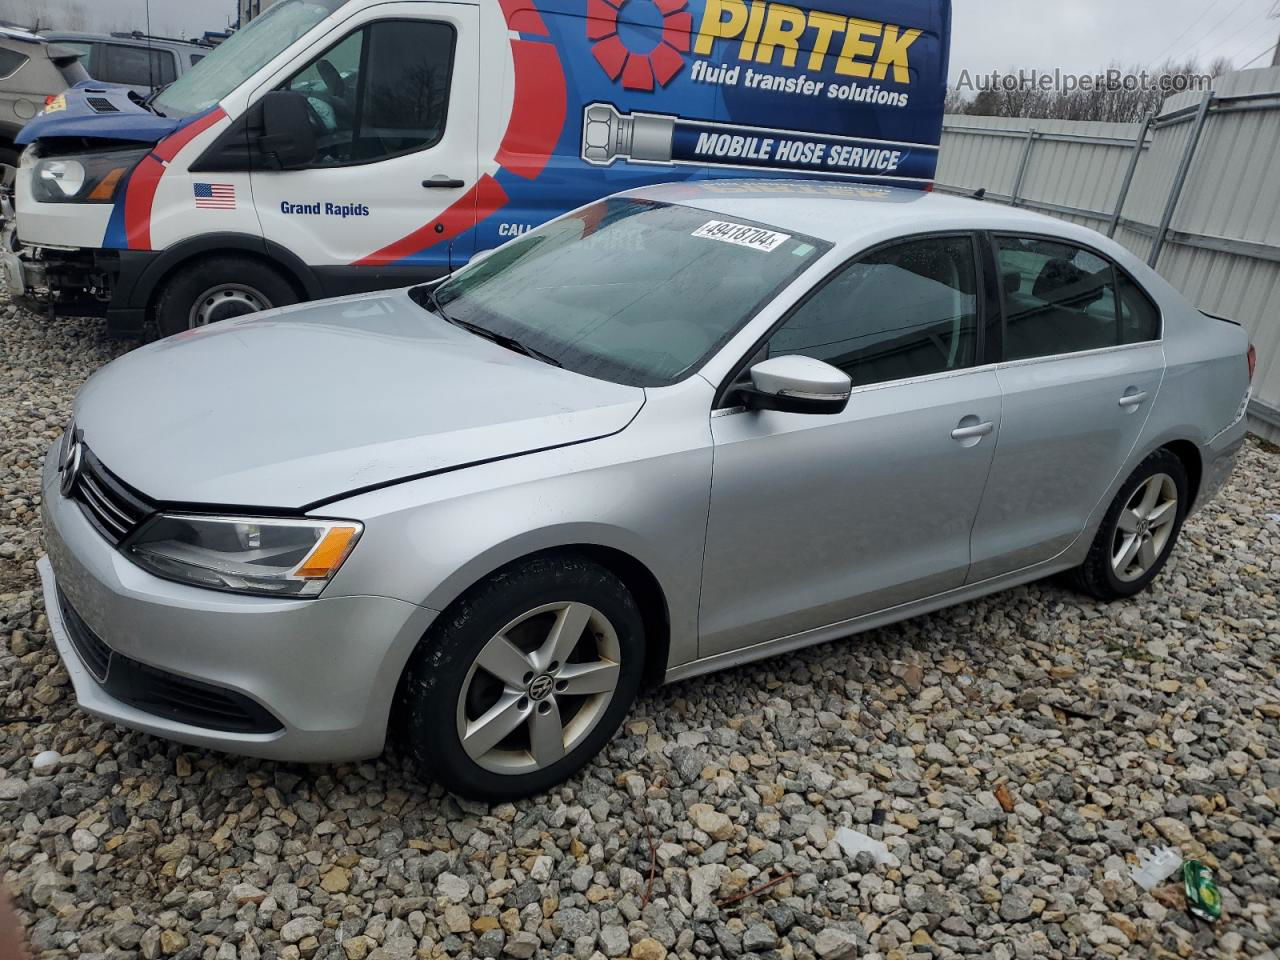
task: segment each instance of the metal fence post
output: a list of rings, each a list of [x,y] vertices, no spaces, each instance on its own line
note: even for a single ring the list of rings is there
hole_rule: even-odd
[[[1206,93],[1199,106],[1187,146],[1180,163],[1165,209],[1160,226],[1157,231],[1148,262],[1151,267],[1155,268],[1162,253],[1175,212],[1187,179],[1215,96],[1211,89]]]
[[[1151,126],[1153,118],[1153,114],[1148,114],[1144,117],[1137,136],[1127,169],[1120,188],[1117,204],[1109,225],[1107,236],[1114,238],[1121,220],[1124,207],[1139,163],[1146,144],[1146,138]]]
[[[1037,134],[1036,129],[1032,128],[1027,131],[1026,141],[1010,200],[1010,206],[1017,206],[1020,200],[1022,187]]]

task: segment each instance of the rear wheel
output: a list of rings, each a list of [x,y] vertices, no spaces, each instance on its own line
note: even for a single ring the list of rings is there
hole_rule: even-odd
[[[1148,457],[1122,486],[1103,520],[1085,563],[1075,571],[1076,585],[1100,600],[1108,601],[1133,596],[1145,589],[1162,571],[1177,541],[1189,504],[1189,486],[1185,468],[1180,459],[1169,450],[1160,450]]]
[[[276,270],[263,262],[245,257],[219,256],[194,262],[179,269],[164,285],[157,300],[156,317],[161,333],[166,336],[224,320],[298,302],[298,296],[291,284]]]
[[[424,640],[408,668],[401,690],[402,735],[423,774],[461,796],[497,802],[543,791],[572,776],[602,748],[621,723],[637,694],[643,670],[644,650],[643,624],[637,605],[625,585],[606,568],[567,553],[539,558],[494,574],[454,604]]]

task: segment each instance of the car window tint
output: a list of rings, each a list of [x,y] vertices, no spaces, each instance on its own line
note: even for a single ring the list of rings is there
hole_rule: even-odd
[[[96,79],[107,82],[151,87],[167,84],[175,80],[176,70],[173,54],[169,51],[119,44],[105,44],[100,46],[93,67]]]
[[[977,280],[972,239],[966,235],[909,241],[879,250],[840,270],[789,318],[769,341],[770,356],[798,354],[823,360],[845,371],[857,386],[886,382],[968,367],[974,364],[977,336]]]
[[[200,62],[204,58],[205,54],[192,53],[194,54],[190,54],[190,64],[193,66]]]
[[[1001,237],[997,239],[998,266],[1003,287],[1006,320],[1005,358],[1011,360],[1061,355],[1115,346],[1123,342],[1116,292],[1116,269],[1109,261],[1088,250],[1066,243],[1036,238]]]
[[[307,96],[318,141],[318,162],[323,165],[371,161],[435,145],[443,135],[447,114],[455,33],[448,24],[422,21],[380,21],[345,37],[282,86]]]
[[[1151,299],[1135,282],[1122,272],[1117,271],[1121,316],[1121,342],[1126,344],[1147,342],[1160,338],[1160,317],[1159,310]]]

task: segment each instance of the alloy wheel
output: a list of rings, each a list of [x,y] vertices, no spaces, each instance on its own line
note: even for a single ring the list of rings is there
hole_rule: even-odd
[[[1117,519],[1112,551],[1112,569],[1118,579],[1127,583],[1141,579],[1154,567],[1168,545],[1178,518],[1178,489],[1173,477],[1163,473],[1157,473],[1146,480],[1136,489]]]
[[[486,642],[466,675],[457,703],[457,732],[462,749],[479,766],[494,773],[517,774],[544,769],[560,760],[582,743],[604,716],[620,679],[621,648],[614,625],[599,611],[585,603],[567,602],[544,604],[517,617]]]

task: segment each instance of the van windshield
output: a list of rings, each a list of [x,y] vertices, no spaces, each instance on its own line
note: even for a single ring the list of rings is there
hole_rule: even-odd
[[[159,94],[153,102],[156,109],[166,116],[184,117],[204,111],[214,106],[293,42],[341,6],[346,0],[283,0],[272,6],[241,30],[235,33]]]
[[[416,288],[413,298],[452,322],[584,375],[639,386],[668,386],[696,371],[770,300],[830,247],[818,240],[751,221],[686,206],[616,196],[591,205],[511,241],[434,289]]]

